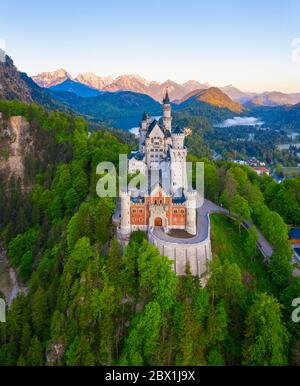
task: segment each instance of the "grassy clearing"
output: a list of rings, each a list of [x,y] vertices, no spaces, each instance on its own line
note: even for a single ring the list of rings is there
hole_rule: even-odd
[[[272,287],[269,275],[263,262],[263,257],[257,249],[256,255],[252,257],[248,256],[246,251],[245,244],[247,237],[247,231],[242,228],[240,234],[239,231],[238,226],[233,220],[222,214],[213,214],[211,217],[211,234],[213,255],[218,257],[222,260],[228,259],[230,262],[235,263],[240,267],[245,285],[254,290],[264,292],[271,293]]]

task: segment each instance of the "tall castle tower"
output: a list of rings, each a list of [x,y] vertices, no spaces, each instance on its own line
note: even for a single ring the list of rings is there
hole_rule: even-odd
[[[124,235],[128,235],[131,233],[130,214],[130,196],[129,192],[120,191],[121,209],[121,221],[120,225],[121,233]]]
[[[172,146],[169,151],[170,151],[171,167],[171,191],[173,195],[184,190],[187,190],[187,185],[186,162],[187,150],[184,146],[184,141],[185,135],[183,130],[179,128],[175,128],[173,131],[171,136],[172,140]]]
[[[188,191],[187,193],[186,191],[187,204],[186,225],[186,231],[192,235],[196,235],[197,233],[197,214],[196,210],[197,206],[197,192],[195,191]]]
[[[170,132],[171,132],[171,125],[172,121],[171,112],[171,106],[169,97],[168,92],[168,90],[166,90],[166,92],[165,96],[163,100],[163,122],[164,128]]]

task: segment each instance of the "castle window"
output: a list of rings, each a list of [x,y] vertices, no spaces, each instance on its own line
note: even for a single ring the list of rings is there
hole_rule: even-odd
[[[135,213],[136,213],[136,209],[133,209],[132,212]]]
[[[140,208],[139,213],[143,213],[143,210],[141,209]]]
[[[181,209],[181,213],[185,214],[183,213],[185,213],[184,209]]]
[[[178,210],[176,209],[174,209],[174,214],[177,214],[178,212]]]
[[[140,218],[140,222],[144,221],[142,220],[144,219]]]

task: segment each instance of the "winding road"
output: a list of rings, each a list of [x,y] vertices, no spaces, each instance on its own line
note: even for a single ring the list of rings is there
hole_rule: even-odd
[[[203,204],[197,211],[197,233],[194,237],[184,238],[176,238],[169,235],[164,232],[163,228],[159,227],[155,227],[148,230],[153,233],[153,235],[164,241],[172,243],[181,244],[194,244],[199,243],[203,241],[208,237],[210,230],[210,226],[209,215],[212,213],[219,213],[228,214],[227,210],[217,205],[210,201],[205,199]]]
[[[205,198],[203,205],[198,209],[197,214],[197,233],[194,237],[186,238],[175,238],[165,233],[161,227],[152,228],[150,231],[157,237],[167,242],[181,244],[191,244],[198,243],[205,240],[207,238],[210,231],[210,224],[209,215],[214,213],[218,213],[230,216],[233,220],[237,220],[235,217],[230,215],[229,211],[206,199]],[[269,258],[273,254],[273,249],[271,245],[267,240],[262,234],[259,229],[257,229],[259,237],[257,245],[259,249],[265,258]],[[247,229],[253,225],[247,221],[243,221],[242,226]]]

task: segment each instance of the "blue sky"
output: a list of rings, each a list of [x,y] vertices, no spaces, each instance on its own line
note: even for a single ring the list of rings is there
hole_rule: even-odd
[[[154,0],[150,1],[124,0],[86,0],[82,1],[34,0],[0,0],[0,38],[5,39],[7,52],[12,57],[19,69],[32,75],[41,72],[64,68],[73,75],[86,72],[93,72],[102,76],[136,73],[148,79],[161,81],[171,79],[181,82],[194,79],[218,86],[232,84],[244,90],[263,91],[267,90],[300,91],[300,62],[292,62],[292,40],[300,36],[300,2],[296,0],[254,0],[250,1],[236,0]]]

